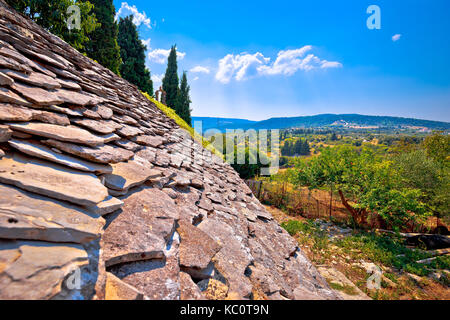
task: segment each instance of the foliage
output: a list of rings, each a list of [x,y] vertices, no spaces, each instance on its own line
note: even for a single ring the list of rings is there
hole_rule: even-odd
[[[189,93],[190,89],[190,87],[187,82],[187,77],[186,72],[183,72],[183,75],[181,80],[180,87],[177,94],[177,97],[175,105],[175,110],[178,115],[188,124],[191,125],[191,113],[190,104],[191,102]]]
[[[424,204],[421,200],[422,192],[418,189],[402,184],[398,173],[390,161],[373,149],[365,146],[361,149],[349,147],[335,147],[333,148],[325,148],[320,155],[309,160],[296,160],[296,167],[293,173],[293,183],[314,188],[328,187],[332,190],[338,190],[344,205],[354,214],[364,215],[368,211],[378,213],[392,228],[398,228],[418,217],[424,217],[427,213]],[[347,198],[354,202],[353,207],[348,203]]]
[[[28,17],[50,32],[60,37],[73,47],[81,52],[85,52],[85,45],[89,40],[88,36],[100,26],[96,18],[91,1],[61,0],[55,0],[51,1],[45,0],[6,0],[14,9]],[[69,29],[67,21],[73,12],[67,12],[68,7],[76,4],[80,9],[80,29]]]
[[[133,22],[133,16],[131,15],[125,18],[120,18],[119,25],[118,40],[118,44],[120,47],[120,55],[123,63],[120,66],[120,73],[123,78],[134,84],[142,91],[147,93],[152,96],[153,94],[153,83],[151,79],[150,72],[145,65],[145,53],[146,47],[139,38],[139,35],[136,27]]]
[[[114,19],[115,17],[115,8],[112,0],[90,0],[94,5],[94,12],[97,19],[101,26],[88,35],[90,40],[86,45],[86,52],[88,56],[113,72],[119,75],[119,68],[121,64],[120,48],[117,42],[118,30],[118,26]]]
[[[156,100],[147,93],[145,92],[141,92],[145,97],[157,106],[160,110],[164,112],[164,114],[175,121],[179,126],[187,131],[191,136],[193,138],[200,142],[204,148],[208,150],[217,156],[223,158],[223,155],[215,149],[211,143],[206,139],[205,139],[200,135],[191,127],[180,117],[176,113],[173,109],[167,106]]]
[[[166,105],[174,109],[176,108],[176,104],[178,93],[179,88],[178,87],[179,83],[177,61],[176,45],[171,47],[170,53],[168,57],[168,63],[164,78],[163,77],[162,84],[163,89],[166,93]]]
[[[427,153],[430,157],[444,165],[449,167],[450,161],[450,136],[442,132],[437,132],[427,137],[424,142],[424,146]]]
[[[284,156],[306,155],[310,155],[310,149],[308,141],[305,139],[297,139],[294,143],[289,140],[286,141],[281,149],[281,155]]]

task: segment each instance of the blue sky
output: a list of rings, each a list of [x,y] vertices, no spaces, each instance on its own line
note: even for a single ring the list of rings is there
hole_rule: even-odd
[[[193,115],[242,118],[258,120],[274,117],[309,115],[324,113],[353,113],[410,117],[433,120],[450,121],[450,0],[368,1],[352,0],[280,1],[153,1],[137,0],[113,1],[120,17],[134,12],[141,38],[148,44],[147,63],[157,87],[166,67],[168,51],[172,44],[177,44],[179,71],[186,70],[191,88]],[[366,11],[370,5],[378,5],[381,11],[381,29],[368,30],[366,23],[370,15]]]

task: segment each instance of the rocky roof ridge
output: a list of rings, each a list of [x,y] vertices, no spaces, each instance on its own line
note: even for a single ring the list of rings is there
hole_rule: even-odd
[[[337,297],[298,248],[294,239],[274,221],[231,167],[205,149],[140,93],[136,87],[79,53],[63,41],[17,13],[0,0],[0,299],[252,299],[333,299]]]

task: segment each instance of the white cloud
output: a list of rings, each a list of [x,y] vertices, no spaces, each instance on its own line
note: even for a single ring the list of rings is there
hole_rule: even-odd
[[[116,12],[115,18],[117,21],[119,17],[123,17],[128,16],[132,14],[133,16],[133,22],[136,26],[140,26],[142,24],[146,25],[149,28],[151,28],[151,20],[146,14],[144,11],[142,13],[138,11],[137,7],[134,5],[130,6],[127,2],[122,2],[121,5],[120,9]]]
[[[255,76],[258,72],[258,68],[266,64],[270,61],[270,58],[265,58],[261,53],[257,52],[258,53],[252,54],[244,53],[236,55],[230,54],[227,55],[219,61],[219,68],[216,74],[216,79],[223,83],[227,83],[233,78],[238,81],[244,80],[251,76]]]
[[[166,62],[170,52],[170,49],[154,49],[148,53],[148,56],[149,60],[159,64],[163,64]],[[177,59],[181,60],[185,57],[186,53],[181,52],[177,50]]]
[[[203,73],[208,74],[210,73],[210,69],[206,67],[200,66],[196,66],[192,68],[189,71],[189,72],[194,73]]]
[[[197,76],[193,79],[194,81],[199,80],[199,77]]]
[[[151,48],[151,38],[149,38],[145,40],[143,38],[141,41],[147,48],[147,50],[150,50]]]
[[[237,55],[229,54],[219,60],[219,66],[215,79],[223,83],[227,83],[233,78],[237,81],[241,81],[253,76],[270,75],[285,75],[290,76],[300,70],[307,71],[315,69],[322,69],[343,67],[339,62],[323,60],[312,54],[305,55],[308,51],[312,50],[312,46],[305,46],[301,48],[290,50],[283,50],[279,52],[275,61],[270,64],[270,58],[267,58],[262,54],[258,52],[254,54],[243,53]]]
[[[162,80],[164,76],[164,74],[152,74],[151,78],[153,82],[153,86],[155,90],[156,91],[162,83]]]
[[[400,40],[400,39],[402,35],[400,34],[394,34],[396,35],[392,36],[392,41],[395,42],[399,40]]]

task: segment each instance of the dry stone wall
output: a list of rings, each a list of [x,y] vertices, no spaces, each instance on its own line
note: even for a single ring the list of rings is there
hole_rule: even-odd
[[[57,37],[48,33],[33,22],[19,15],[0,0],[0,299],[333,299],[337,298],[297,246],[295,241],[276,223],[230,166],[206,150],[141,94],[137,88],[81,54]]]

